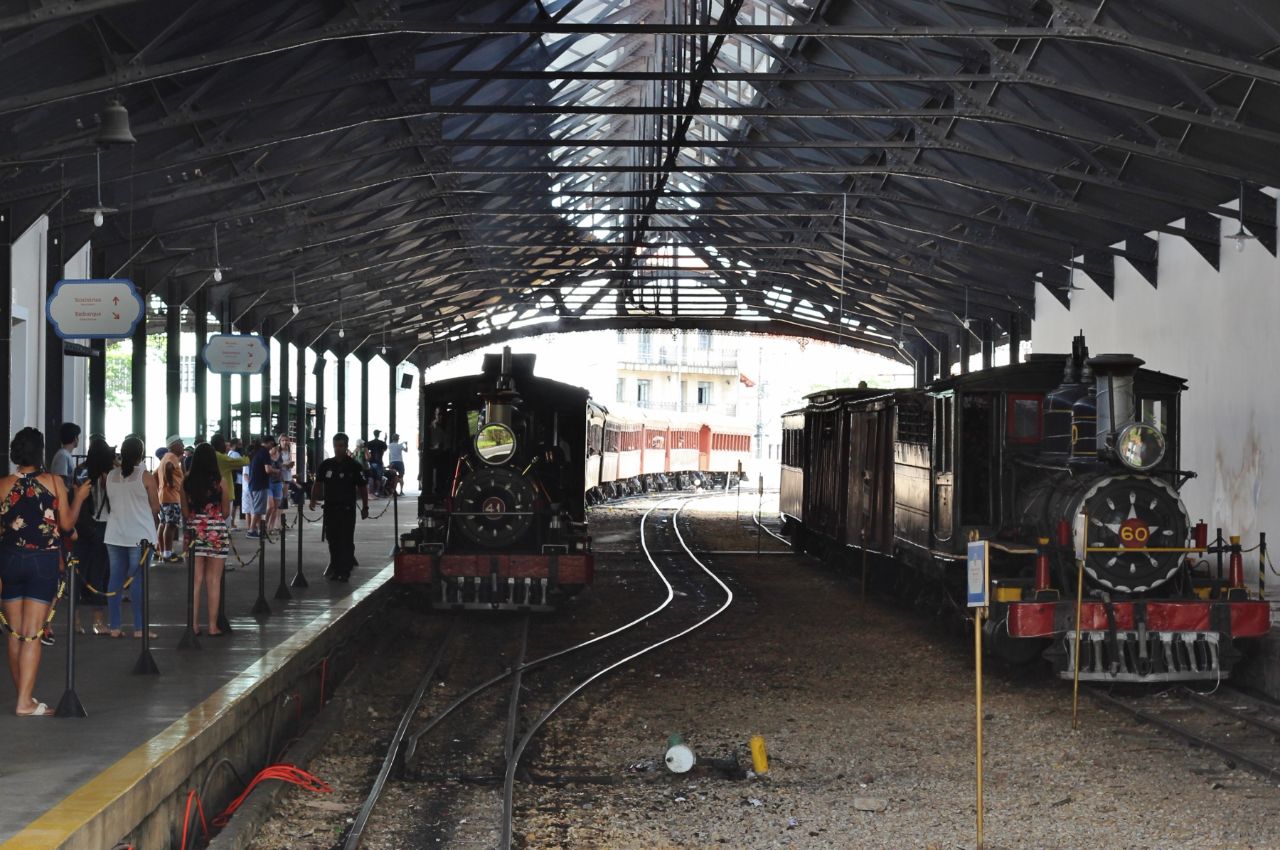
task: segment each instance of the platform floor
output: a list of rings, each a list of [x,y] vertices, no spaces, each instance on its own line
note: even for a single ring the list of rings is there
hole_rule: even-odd
[[[347,584],[328,581],[321,576],[328,561],[318,522],[303,525],[303,569],[311,586],[292,590],[293,600],[278,601],[272,598],[279,584],[280,546],[267,544],[266,595],[273,612],[260,620],[249,613],[257,597],[257,564],[238,566],[233,552],[226,583],[227,601],[225,609],[235,633],[221,638],[203,638],[199,651],[177,651],[185,621],[186,570],[185,563],[152,566],[151,609],[152,628],[159,636],[151,650],[161,675],[133,675],[142,642],[129,637],[133,617],[127,602],[124,611],[125,637],[116,639],[88,634],[77,637],[77,692],[89,715],[85,718],[18,718],[13,713],[14,690],[7,674],[0,689],[0,780],[5,784],[4,803],[0,807],[0,849],[19,845],[24,828],[59,804],[68,805],[78,790],[107,770],[165,731],[234,679],[237,689],[248,689],[274,666],[257,664],[266,654],[307,627],[322,628],[334,604],[390,580],[389,555],[393,539],[393,510],[377,515],[388,502],[372,500],[370,520],[357,523],[357,558],[360,563]],[[63,600],[55,620],[56,646],[45,648],[35,695],[53,707],[65,690],[67,606]],[[416,497],[399,499],[401,529],[412,526]],[[248,560],[257,550],[241,529],[232,536],[241,558]],[[294,577],[297,561],[295,532],[288,532],[287,562],[289,578]],[[90,609],[81,610],[86,629],[92,621]]]

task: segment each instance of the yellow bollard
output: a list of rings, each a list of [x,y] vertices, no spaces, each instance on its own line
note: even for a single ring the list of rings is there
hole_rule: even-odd
[[[757,774],[764,774],[768,772],[768,760],[764,738],[759,735],[755,735],[750,740],[750,748],[752,760],[753,771]]]

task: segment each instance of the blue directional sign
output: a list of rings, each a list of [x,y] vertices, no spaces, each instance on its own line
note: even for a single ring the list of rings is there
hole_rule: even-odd
[[[64,339],[116,339],[130,337],[144,314],[144,303],[133,282],[126,279],[70,279],[57,281],[46,302],[46,313],[56,335]]]
[[[989,603],[989,542],[984,540],[970,541],[967,545],[967,603],[969,607],[986,607]]]

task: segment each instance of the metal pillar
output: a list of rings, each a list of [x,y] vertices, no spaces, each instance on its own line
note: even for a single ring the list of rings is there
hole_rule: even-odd
[[[227,374],[219,375],[221,393],[220,394],[220,414],[219,419],[221,432],[229,442],[234,432],[233,427],[231,401],[231,376]],[[220,324],[221,333],[226,334],[232,333],[229,301],[224,301],[222,309],[222,318]]]
[[[389,444],[391,434],[397,433],[397,411],[396,411],[399,388],[397,370],[396,366],[392,364],[388,360],[389,374],[389,415],[387,441]]]
[[[988,370],[992,368],[993,363],[994,341],[994,324],[990,319],[981,320],[980,326],[982,361],[982,366],[983,370]]]
[[[965,330],[960,336],[960,370],[961,374],[968,374],[970,370],[970,361],[973,351],[973,335],[966,326]]]
[[[277,432],[281,434],[287,434],[289,430],[290,418],[289,387],[291,367],[289,356],[288,343],[285,339],[279,339],[280,349],[279,372],[280,376],[278,402],[277,418],[278,423]]]
[[[89,396],[88,415],[88,423],[83,423],[88,435],[105,433],[106,385],[106,340],[96,339],[89,342],[89,346],[92,352],[88,365]],[[107,278],[108,273],[107,269],[106,252],[100,249],[92,252],[90,276],[97,279]],[[82,441],[82,446],[87,448],[88,442],[87,438]]]
[[[146,310],[144,306],[144,313],[137,324],[132,340],[131,375],[132,421],[132,432],[145,440],[146,422],[146,394],[147,348],[148,343]],[[145,287],[139,286],[145,304],[147,300]]]
[[[1020,349],[1023,338],[1022,315],[1016,311],[1009,314],[1009,326],[1010,362],[1011,364],[1020,362]]]
[[[180,352],[181,330],[181,293],[176,280],[169,283],[166,313],[166,330],[165,387],[167,416],[166,421],[166,435],[179,434],[181,402],[181,356]]]
[[[923,346],[908,345],[907,349],[907,353],[915,358],[915,386],[920,389],[928,384],[929,352],[925,351]]]
[[[953,341],[949,334],[944,333],[938,341],[939,351],[937,356],[938,372],[942,379],[946,379],[951,376],[951,372],[953,345]]]
[[[297,382],[296,399],[294,414],[294,428],[295,432],[294,447],[294,476],[300,482],[305,480],[306,464],[306,451],[309,444],[306,431],[306,345],[297,345],[295,373]]]
[[[327,363],[323,352],[317,352],[317,361],[315,369],[316,383],[316,394],[315,405],[316,409],[315,428],[313,435],[312,454],[313,465],[317,468],[323,457],[324,453],[326,434],[326,384],[325,380]]]
[[[240,378],[240,396],[241,400],[240,421],[240,437],[246,450],[252,440],[252,427],[250,393],[250,375],[242,374]]]
[[[45,343],[45,390],[43,427],[46,447],[46,462],[50,461],[53,455],[59,448],[58,434],[63,418],[64,355],[62,338],[53,331],[52,324],[46,321],[44,325]],[[64,275],[64,265],[62,235],[51,230],[47,242],[47,292],[52,292],[54,286]],[[9,435],[2,437],[7,440]]]
[[[337,385],[336,389],[337,403],[337,432],[346,432],[346,386],[347,356],[344,354],[337,357]]]
[[[272,433],[272,408],[271,383],[272,360],[269,354],[260,374],[260,406],[259,435],[265,436]],[[264,324],[262,332],[269,353],[270,345],[270,336]]]
[[[360,429],[359,438],[367,441],[369,437],[369,359],[359,357],[361,377],[359,420]]]
[[[208,372],[201,356],[208,339],[208,303],[206,291],[201,290],[194,297],[196,348],[196,356],[193,370],[196,409],[195,440],[206,441],[209,436],[207,432],[208,410]]]
[[[7,439],[11,431],[11,344],[12,322],[12,298],[11,247],[12,233],[11,210],[0,208],[0,434]],[[0,463],[0,470],[7,475],[10,467],[6,451]]]

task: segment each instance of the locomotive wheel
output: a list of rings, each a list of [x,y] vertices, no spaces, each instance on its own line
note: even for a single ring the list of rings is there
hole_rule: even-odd
[[[536,495],[532,483],[516,471],[503,467],[481,469],[465,478],[459,486],[456,502],[459,512],[467,515],[455,517],[459,528],[472,542],[490,548],[499,548],[513,544],[527,532],[534,522],[532,512]]]

